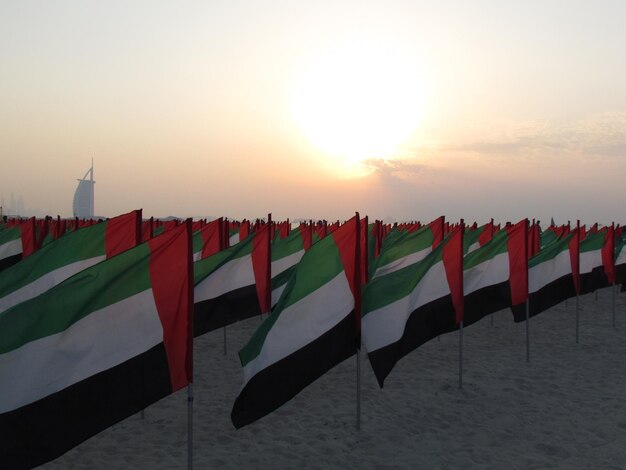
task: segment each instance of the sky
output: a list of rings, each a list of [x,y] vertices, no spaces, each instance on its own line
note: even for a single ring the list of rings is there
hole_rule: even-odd
[[[0,5],[0,201],[6,214],[12,200],[22,198],[25,214],[72,216],[72,197],[78,181],[94,162],[96,214],[109,217],[141,207],[145,216],[257,218],[271,212],[274,219],[346,219],[356,211],[373,219],[429,221],[442,214],[449,220],[484,221],[516,221],[526,217],[561,223],[578,219],[583,223],[624,223],[626,186],[626,3],[621,0],[437,1],[266,0],[190,1],[1,1]]]

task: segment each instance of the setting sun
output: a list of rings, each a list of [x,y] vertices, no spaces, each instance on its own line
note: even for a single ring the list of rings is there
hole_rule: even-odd
[[[408,139],[419,124],[425,110],[424,76],[417,64],[402,55],[400,51],[395,48],[360,41],[348,43],[336,49],[303,72],[299,78],[292,101],[294,119],[306,137],[316,148],[330,156],[342,159],[344,163],[354,164],[368,158],[384,158],[393,155],[399,145]]]

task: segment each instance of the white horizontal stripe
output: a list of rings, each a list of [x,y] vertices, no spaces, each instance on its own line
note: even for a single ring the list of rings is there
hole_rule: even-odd
[[[215,298],[233,290],[255,284],[255,281],[251,255],[246,255],[230,261],[226,263],[211,274],[197,285],[194,287],[194,297],[196,303],[202,301]]]
[[[388,274],[399,270],[423,260],[432,250],[431,246],[427,248],[422,250],[397,259],[377,268],[373,277],[374,278]]]
[[[478,242],[476,242],[469,246],[467,253],[468,254],[480,248],[480,243]]]
[[[550,260],[539,264],[530,268],[528,276],[529,289],[529,293],[533,293],[538,291],[543,287],[550,283],[571,273],[572,271],[570,253],[568,249],[566,249]]]
[[[193,262],[199,261],[201,258],[202,254],[202,250],[199,250],[193,254]]]
[[[229,240],[229,246],[232,246],[238,243],[239,243],[240,239],[239,237],[239,233],[236,233],[230,237]]]
[[[0,396],[0,413],[13,410],[48,396],[101,372],[114,367],[150,349],[163,341],[163,331],[151,289],[145,291],[94,312],[70,326],[67,330],[29,343],[16,350],[0,355],[0,383],[2,383],[2,392]]]
[[[345,273],[341,271],[337,276],[307,296],[283,310],[267,335],[259,355],[244,366],[244,382],[248,381],[257,373],[311,343],[335,326],[349,314],[354,309],[354,299]]]
[[[296,252],[272,262],[271,265],[271,277],[274,277],[279,274],[283,272],[293,266],[297,264],[305,253],[303,249]]]
[[[371,352],[398,341],[403,335],[409,315],[418,308],[430,302],[450,294],[448,283],[443,262],[440,262],[431,267],[410,295],[378,309],[368,313],[362,318],[362,328],[363,340],[367,351]]]
[[[12,240],[1,245],[0,246],[0,260],[22,253],[22,243],[21,238],[17,238],[19,239]]]
[[[510,275],[509,266],[509,259],[508,252],[501,253],[490,259],[478,265],[463,271],[463,280],[464,296],[482,288],[508,281]]]
[[[601,250],[595,250],[591,251],[585,252],[580,252],[580,274],[590,273],[594,268],[598,267],[603,265],[602,259]]]
[[[0,313],[11,307],[27,300],[35,297],[47,291],[77,273],[104,260],[107,258],[103,255],[83,260],[78,261],[48,272],[39,278],[1,298],[0,299]]]
[[[617,265],[626,264],[626,244],[624,245],[623,245],[616,259],[615,264]]]
[[[276,305],[288,283],[289,282],[285,282],[285,283],[275,289],[272,290],[271,301],[271,305],[272,307]]]

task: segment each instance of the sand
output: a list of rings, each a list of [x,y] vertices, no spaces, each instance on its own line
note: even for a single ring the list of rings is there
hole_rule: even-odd
[[[580,298],[580,344],[575,344],[575,303],[573,298],[530,320],[530,363],[526,364],[525,323],[514,324],[509,309],[494,314],[493,328],[488,317],[464,330],[464,389],[458,389],[458,333],[454,332],[425,344],[399,362],[388,378],[384,389],[379,389],[366,357],[362,354],[362,430],[355,430],[356,358],[352,357],[326,374],[277,411],[247,427],[236,431],[230,421],[230,410],[243,381],[237,354],[260,322],[255,318],[227,327],[228,351],[225,357],[222,330],[213,332],[195,340],[194,468],[231,469],[356,468],[394,469],[405,468],[449,469],[625,468],[626,460],[626,294],[617,295],[617,329],[612,326],[610,289],[600,290],[597,302],[592,294]],[[145,409],[145,419],[136,414],[93,437],[41,469],[107,469],[152,468],[164,469],[187,468],[187,412],[186,391],[181,391]]]

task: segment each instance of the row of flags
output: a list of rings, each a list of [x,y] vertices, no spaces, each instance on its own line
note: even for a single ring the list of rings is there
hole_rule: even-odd
[[[0,459],[11,468],[30,468],[55,458],[91,436],[193,381],[192,338],[263,313],[266,317],[239,354],[245,381],[230,414],[235,427],[245,426],[275,410],[331,368],[357,352],[363,343],[381,388],[398,360],[434,337],[467,326],[496,311],[510,307],[515,321],[522,321],[566,299],[610,285],[626,283],[626,253],[620,227],[550,227],[544,231],[527,219],[500,227],[491,222],[482,226],[447,223],[442,216],[427,224],[411,223],[392,225],[355,216],[344,223],[302,223],[293,230],[290,223],[267,220],[233,222],[222,218],[209,222],[142,220],[141,209],[99,222],[76,221],[56,222],[55,237],[43,222],[31,219],[0,225],[0,277],[0,442]],[[33,250],[24,249],[32,238]]]

